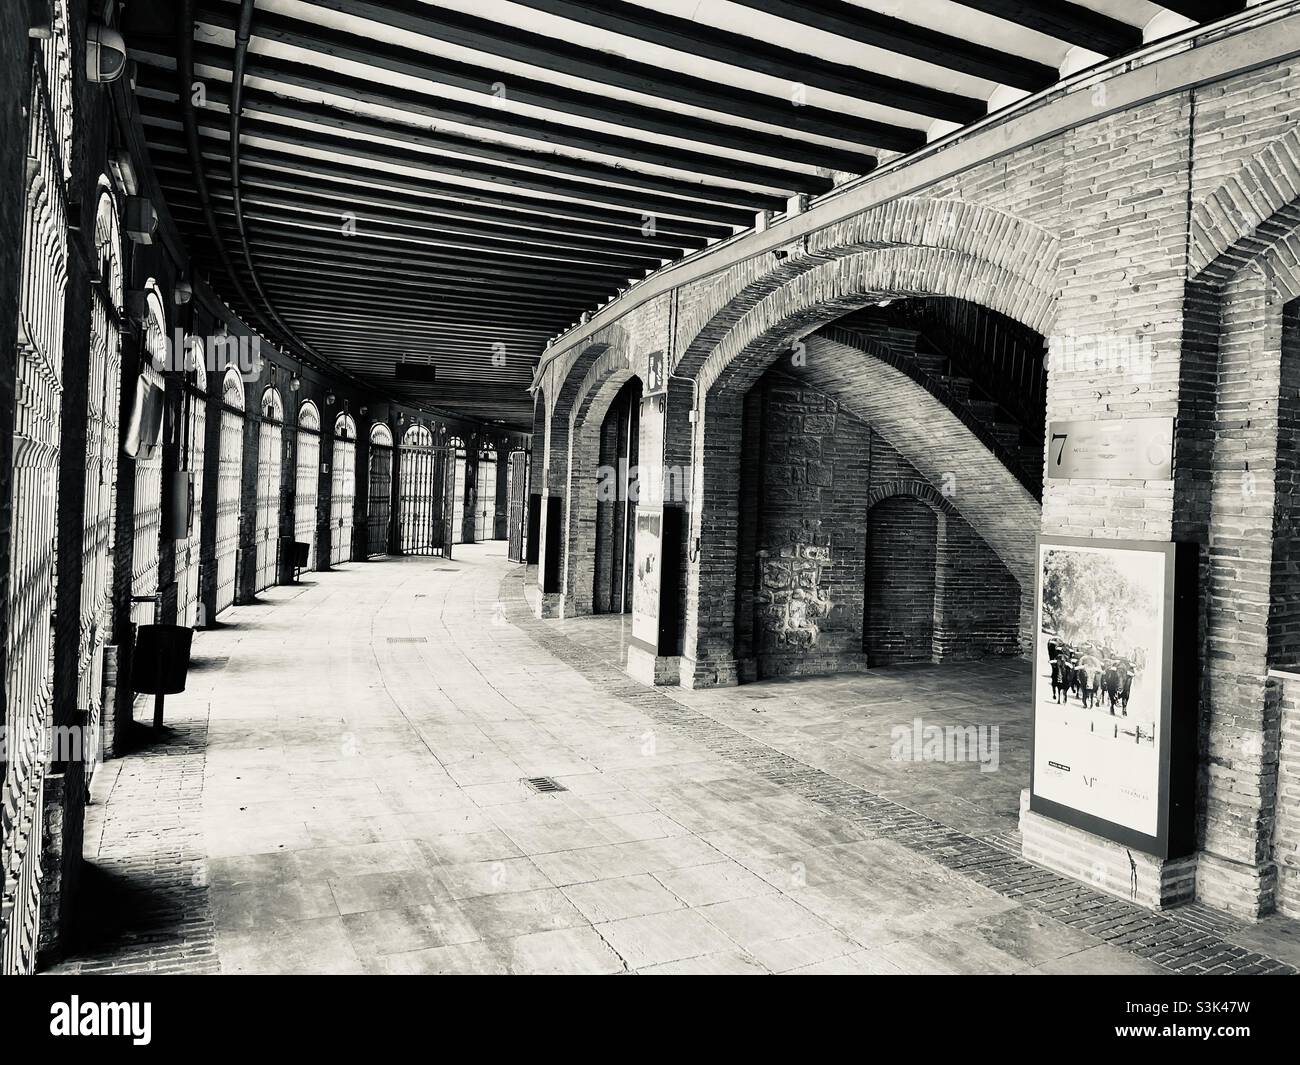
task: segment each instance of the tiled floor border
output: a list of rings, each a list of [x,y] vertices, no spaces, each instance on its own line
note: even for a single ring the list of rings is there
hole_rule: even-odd
[[[582,674],[599,689],[686,736],[707,749],[841,817],[851,819],[872,836],[889,839],[1004,896],[1018,900],[1043,915],[1175,972],[1187,974],[1295,974],[1295,966],[1224,939],[1236,925],[1232,919],[1192,906],[1162,914],[1100,892],[1025,861],[998,842],[973,837],[783,753],[673,699],[655,689],[637,683],[600,654],[564,635],[555,622],[536,619],[517,571],[504,577],[499,590],[509,621],[529,634],[538,645]]]

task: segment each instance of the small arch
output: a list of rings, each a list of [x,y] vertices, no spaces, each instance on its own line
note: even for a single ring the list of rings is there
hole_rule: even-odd
[[[245,391],[243,379],[236,368],[229,365],[224,372],[222,384],[222,400],[223,404],[234,411],[243,412],[246,404]]]
[[[319,410],[315,403],[309,400],[304,400],[299,407],[298,416],[298,429],[316,432],[320,432],[321,422]]]
[[[929,483],[914,479],[912,480],[896,480],[879,485],[870,491],[866,500],[866,506],[868,510],[885,499],[902,496],[913,497],[927,504],[932,508],[946,515],[955,516],[959,513],[953,504]]]
[[[336,439],[356,441],[357,433],[355,420],[345,412],[339,414],[335,421],[334,432]]]
[[[401,443],[403,448],[432,448],[434,444],[432,433],[426,426],[419,424],[411,424],[403,435]]]
[[[145,334],[144,348],[154,369],[161,371],[168,366],[168,342],[165,304],[161,289],[156,279],[151,277],[146,281],[143,292],[145,314],[143,323]]]
[[[267,386],[263,392],[260,407],[261,412],[264,418],[271,422],[280,423],[284,422],[284,408],[283,401],[278,390],[272,386]]]
[[[386,424],[382,422],[376,422],[371,426],[370,433],[370,441],[373,445],[385,447],[393,447],[393,436],[390,427]]]
[[[101,174],[98,183],[98,196],[95,231],[96,265],[114,307],[120,307],[123,301],[124,277],[119,215],[116,201],[109,178]]]

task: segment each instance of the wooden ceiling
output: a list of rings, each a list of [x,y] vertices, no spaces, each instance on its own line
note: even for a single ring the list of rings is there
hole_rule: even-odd
[[[327,361],[406,399],[520,429],[531,425],[530,374],[548,339],[667,261],[750,227],[757,211],[784,209],[790,195],[826,193],[837,182],[925,144],[929,134],[982,118],[994,101],[1049,87],[1072,49],[1090,63],[1132,51],[1157,15],[1172,29],[1236,13],[1245,2],[1112,0],[1036,3],[1013,0],[640,0],[384,0],[131,0],[123,26],[136,67],[136,95],[157,178],[198,266],[234,308],[288,350]],[[435,363],[435,383],[412,382],[395,369],[400,362]]]

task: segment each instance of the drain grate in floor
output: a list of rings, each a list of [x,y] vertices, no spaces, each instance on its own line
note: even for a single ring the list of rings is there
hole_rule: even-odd
[[[388,637],[386,641],[390,644],[417,643],[420,644],[427,643],[427,637],[421,636],[414,636],[412,637]]]
[[[550,777],[542,776],[543,777],[524,778],[524,783],[532,790],[539,793],[551,793],[568,791],[569,790]]]

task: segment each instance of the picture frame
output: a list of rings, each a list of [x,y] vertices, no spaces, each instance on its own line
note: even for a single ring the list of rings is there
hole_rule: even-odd
[[[1037,539],[1032,704],[1030,810],[1159,858],[1178,857],[1194,849],[1195,747],[1198,685],[1194,639],[1196,627],[1196,546],[1161,542],[1042,535]]]

